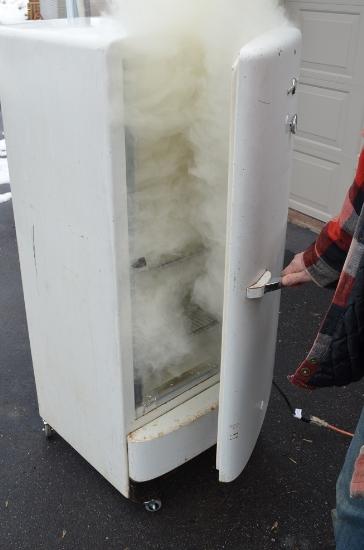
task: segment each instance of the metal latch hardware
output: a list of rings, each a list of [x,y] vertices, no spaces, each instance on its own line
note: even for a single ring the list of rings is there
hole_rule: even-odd
[[[287,93],[289,96],[290,94],[295,95],[297,89],[298,81],[296,78],[292,78],[291,82],[291,86],[288,88]]]
[[[246,290],[246,297],[249,299],[258,299],[263,297],[267,293],[278,290],[282,288],[281,278],[273,278],[270,271],[266,270],[264,274],[260,278],[257,282],[250,286]]]
[[[297,114],[296,114],[291,117],[289,117],[288,122],[291,133],[295,135],[297,132],[298,121],[298,117]]]

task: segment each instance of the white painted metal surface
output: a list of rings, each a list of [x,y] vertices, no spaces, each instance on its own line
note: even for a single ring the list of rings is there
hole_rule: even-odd
[[[121,82],[111,81],[113,55],[119,48],[119,40],[81,21],[70,26],[58,21],[35,23],[0,29],[0,91],[8,150],[17,234],[32,355],[41,416],[110,482],[127,497],[129,489],[127,439],[134,413],[130,323],[130,303],[124,148],[124,135],[121,121],[111,117],[110,106],[122,97]]]
[[[245,466],[256,443],[268,404],[273,370],[279,306],[279,292],[268,294],[258,300],[248,300],[245,289],[257,281],[267,269],[277,276],[281,272],[285,236],[292,154],[292,137],[286,120],[296,112],[296,96],[287,93],[293,77],[297,77],[300,54],[300,32],[296,29],[284,26],[253,41],[242,50],[234,69],[234,93],[231,140],[232,146],[229,192],[226,278],[223,329],[222,369],[220,386],[217,465],[221,481],[231,481],[239,475]]]
[[[219,385],[217,384],[132,433],[128,437],[129,469],[130,478],[136,481],[141,482],[150,480],[162,475],[174,469],[216,444],[219,390]]]
[[[301,28],[303,37],[303,45],[298,104],[298,111],[300,120],[299,131],[294,141],[294,161],[290,204],[292,208],[321,220],[326,221],[339,212],[346,192],[353,179],[357,155],[360,149],[360,131],[364,123],[364,0],[330,2],[323,0],[318,1],[288,0],[286,4],[289,13]]]
[[[135,430],[131,328],[124,130],[122,126],[122,81],[114,76],[113,63],[120,63],[121,40],[82,20],[69,24],[56,20],[0,29],[0,88],[8,148],[17,232],[31,347],[41,416],[124,495],[128,495],[129,475],[137,481],[149,480],[170,470],[216,443],[217,385],[168,411]],[[291,149],[291,137],[286,116],[295,113],[295,97],[286,93],[296,72],[299,55],[299,32],[284,27],[250,44],[243,50],[235,69],[235,92],[232,135],[232,159],[228,221],[228,238],[222,378],[220,398],[218,465],[222,481],[234,479],[243,468],[255,444],[267,406],[273,365],[279,297],[271,294],[257,300],[246,300],[246,288],[269,269],[274,276],[280,271],[285,233]]]

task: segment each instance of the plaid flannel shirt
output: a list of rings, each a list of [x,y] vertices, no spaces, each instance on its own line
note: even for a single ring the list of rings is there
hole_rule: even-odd
[[[328,369],[335,369],[330,351],[335,331],[348,306],[360,264],[364,259],[364,148],[360,155],[356,175],[353,183],[348,192],[340,215],[329,222],[323,229],[315,242],[304,252],[304,262],[307,270],[316,284],[325,287],[337,287],[331,305],[311,350],[306,358],[294,374],[289,377],[293,384],[310,389],[319,386],[336,385],[336,381],[331,383],[327,375]],[[321,373],[324,364],[326,374]]]

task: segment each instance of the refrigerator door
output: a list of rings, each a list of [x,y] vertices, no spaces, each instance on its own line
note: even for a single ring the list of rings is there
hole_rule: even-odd
[[[292,153],[292,135],[295,131],[296,96],[295,90],[299,64],[301,35],[297,29],[288,26],[277,29],[259,37],[243,48],[233,69],[234,73],[227,232],[226,269],[221,378],[219,405],[217,462],[221,482],[231,482],[242,472],[253,450],[263,422],[269,399],[274,362],[280,298],[280,292],[257,292],[257,286],[248,294],[256,299],[247,298],[247,289],[261,279],[261,284],[267,284],[270,273],[275,277],[281,273],[285,238]]]

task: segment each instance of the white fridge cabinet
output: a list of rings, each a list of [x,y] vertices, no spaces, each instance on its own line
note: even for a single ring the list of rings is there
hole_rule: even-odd
[[[122,72],[112,70],[121,60],[123,37],[115,34],[98,20],[80,20],[68,25],[66,21],[44,21],[0,28],[0,91],[7,144],[23,286],[40,415],[59,434],[127,498],[130,493],[130,480],[144,483],[175,468],[217,443],[217,464],[221,481],[232,481],[242,472],[254,448],[268,404],[273,370],[280,292],[264,294],[264,285],[281,270],[285,236],[296,100],[294,80],[298,73],[301,33],[288,25],[265,34],[244,47],[234,65],[232,75],[231,145],[228,199],[224,310],[222,329],[221,368],[184,370],[178,379],[169,379],[163,388],[157,388],[149,404],[138,384],[134,392],[131,277],[128,231],[128,201]],[[248,299],[247,288],[258,282],[257,287],[249,292],[259,298]],[[201,327],[210,325],[202,313]]]

